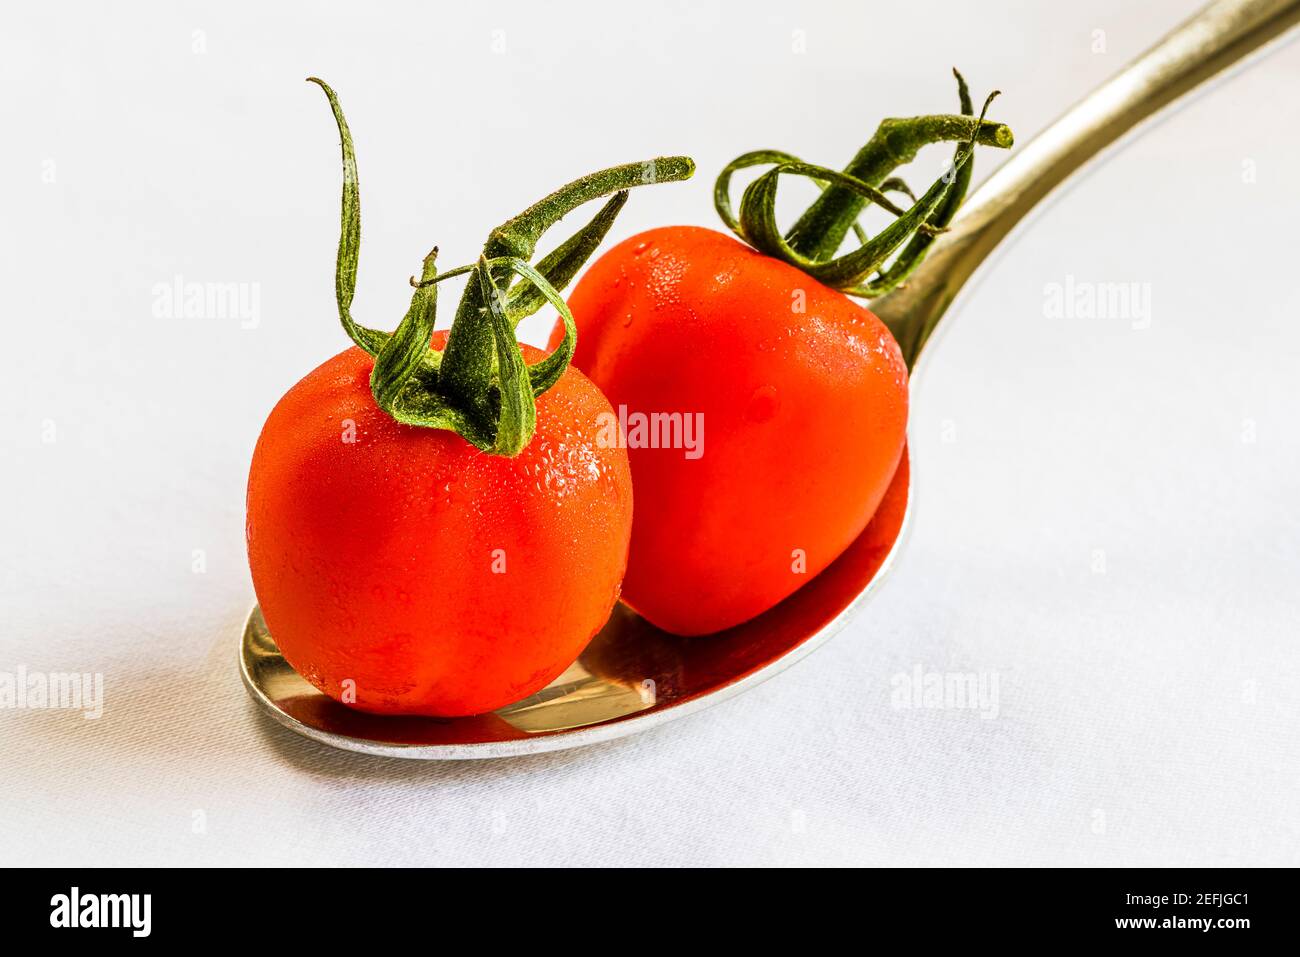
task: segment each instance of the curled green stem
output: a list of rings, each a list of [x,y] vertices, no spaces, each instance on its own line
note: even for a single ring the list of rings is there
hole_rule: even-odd
[[[455,431],[486,453],[516,456],[530,441],[536,424],[535,399],[557,382],[573,358],[577,328],[561,293],[605,237],[634,186],[688,179],[695,167],[689,157],[664,157],[600,171],[573,181],[490,232],[478,262],[440,273],[436,269],[437,249],[425,257],[419,279],[412,278],[413,293],[408,311],[392,334],[359,325],[351,316],[360,244],[360,198],[354,144],[336,94],[322,79],[310,78],[325,91],[340,134],[343,162],[341,229],[336,265],[335,287],[340,323],[354,343],[375,358],[369,384],[377,405],[403,424]],[[549,303],[559,311],[566,331],[560,346],[531,366],[526,364],[513,331],[521,320]],[[569,212],[592,199],[610,197],[590,221],[533,266],[529,263],[543,234]],[[470,275],[443,352],[429,345],[436,321],[437,285],[448,278]]]
[[[564,215],[588,201],[643,185],[686,179],[694,172],[694,163],[688,157],[662,157],[640,163],[627,164],[591,174],[566,185],[490,232],[482,252],[488,260],[531,259],[541,235]],[[443,358],[440,383],[444,392],[464,405],[470,415],[489,417],[494,414],[490,396],[481,385],[492,373],[494,331],[484,297],[484,283],[474,274],[459,305]],[[603,238],[624,200],[616,197],[574,240],[576,245],[545,265],[552,272],[547,281],[559,278],[566,282]],[[492,280],[499,285],[509,279],[505,266],[499,266]]]
[[[340,321],[350,338],[360,347],[373,356],[377,354],[385,338],[383,333],[363,327],[354,322],[350,312],[355,290],[360,241],[360,213],[359,182],[353,141],[336,94],[323,80],[311,76],[307,81],[316,84],[324,91],[334,116],[341,140],[343,172],[341,228],[337,254],[335,286]]]
[[[744,240],[766,254],[793,264],[825,284],[856,296],[878,296],[902,283],[920,263],[932,242],[950,223],[970,183],[976,145],[1010,148],[1014,139],[1008,126],[986,120],[984,114],[996,93],[991,95],[976,118],[964,79],[955,71],[962,114],[884,120],[872,137],[842,172],[803,162],[790,154],[769,150],[746,153],[724,168],[715,185],[715,206],[723,221]],[[898,167],[913,160],[922,146],[945,141],[957,142],[953,163],[918,199],[899,177],[890,176]],[[811,179],[823,192],[784,235],[776,224],[776,192],[780,176],[798,175]],[[733,213],[729,188],[734,171],[757,165],[771,165],[743,192],[739,214]],[[869,203],[893,215],[895,220],[874,236],[867,236],[857,219]],[[855,233],[859,245],[845,255],[836,255],[850,229]],[[893,192],[912,198],[911,208],[901,209],[884,194]]]

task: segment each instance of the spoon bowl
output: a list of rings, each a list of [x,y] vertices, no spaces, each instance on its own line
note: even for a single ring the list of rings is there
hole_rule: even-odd
[[[883,577],[900,546],[908,512],[911,471],[906,453],[870,525],[836,561],[779,605],[752,620],[713,636],[681,637],[663,632],[621,604],[576,662],[547,687],[526,699],[489,714],[455,719],[371,715],[334,702],[296,673],[280,652],[257,607],[248,616],[241,643],[240,668],[248,692],[270,716],[293,731],[335,747],[377,755],[423,759],[496,758],[570,748],[624,736],[703,709],[758,684],[812,652],[857,616]]]

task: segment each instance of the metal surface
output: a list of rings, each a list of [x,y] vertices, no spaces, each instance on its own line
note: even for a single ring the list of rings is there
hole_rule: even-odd
[[[298,676],[281,656],[256,607],[245,624],[240,657],[241,673],[251,696],[276,720],[304,736],[341,748],[374,754],[425,759],[495,758],[581,746],[626,735],[699,710],[760,683],[811,652],[845,625],[869,597],[900,548],[909,506],[909,468],[906,456],[874,520],[841,558],[780,605],[744,625],[704,638],[680,638],[661,632],[621,605],[577,662],[550,686],[532,697],[488,715],[452,720],[372,716],[336,704]],[[973,196],[906,287],[872,303],[872,310],[895,321],[907,316],[925,333],[934,327],[978,267],[1025,215],[1073,172],[1161,108],[1276,37],[1300,19],[1300,0],[1221,0],[1208,6],[1018,151]]]

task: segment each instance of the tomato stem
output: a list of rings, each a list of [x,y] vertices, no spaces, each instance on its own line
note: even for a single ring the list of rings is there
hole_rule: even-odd
[[[541,263],[550,281],[563,287],[598,246],[626,199],[625,191],[634,186],[689,178],[695,164],[687,157],[668,157],[611,168],[574,180],[490,232],[483,249],[486,259],[529,261],[542,234],[569,211],[593,199],[616,194],[583,230]],[[457,310],[444,355],[439,385],[448,396],[458,400],[474,415],[491,416],[492,394],[482,386],[492,374],[494,327],[486,307],[484,290],[492,287],[480,280],[481,262],[471,277]],[[541,307],[543,290],[534,283],[532,292],[527,287],[514,293],[516,321]],[[498,284],[509,279],[509,271],[502,266],[491,279]]]
[[[882,121],[875,133],[842,172],[807,163],[780,151],[764,150],[743,154],[723,169],[715,184],[715,208],[728,227],[759,251],[793,264],[823,283],[851,295],[870,299],[901,285],[919,265],[934,240],[952,220],[967,191],[973,171],[973,154],[977,144],[1010,149],[1014,138],[1008,126],[984,119],[996,92],[989,96],[977,118],[965,80],[956,69],[961,115],[931,115]],[[923,146],[946,141],[957,143],[951,166],[917,199],[893,171],[913,160]],[[783,173],[808,177],[823,190],[820,196],[783,235],[777,224],[775,210],[778,180]],[[730,196],[731,177],[738,170],[759,165],[772,166],[744,189],[738,216],[733,211]],[[869,203],[895,216],[894,221],[874,236],[867,236],[857,219]],[[911,207],[904,210],[887,198],[889,191],[911,196]],[[851,229],[860,245],[843,255],[836,254]]]
[[[688,156],[662,157],[596,172],[565,185],[490,232],[478,262],[438,274],[436,248],[426,257],[419,280],[412,277],[413,295],[407,313],[392,334],[362,326],[351,317],[360,245],[359,183],[353,141],[336,94],[322,79],[308,78],[324,90],[340,133],[343,165],[341,228],[336,264],[335,288],[340,322],[351,340],[375,359],[369,383],[377,405],[400,423],[454,431],[485,452],[513,457],[530,442],[536,423],[535,399],[556,383],[571,361],[576,343],[576,325],[560,293],[601,243],[625,203],[630,187],[687,179],[695,168]],[[565,339],[552,353],[528,367],[513,332],[520,321],[549,303],[557,309],[564,323]],[[539,261],[535,268],[529,262],[542,235],[565,215],[591,199],[611,196],[592,220]],[[436,320],[437,286],[444,279],[470,274],[443,352],[429,344]],[[520,279],[512,288],[508,285],[513,275]]]

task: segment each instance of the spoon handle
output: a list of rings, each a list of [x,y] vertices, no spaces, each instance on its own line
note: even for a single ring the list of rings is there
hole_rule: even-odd
[[[972,196],[905,287],[871,302],[870,308],[895,331],[911,364],[956,295],[984,260],[1025,215],[1081,166],[1157,111],[1287,30],[1300,19],[1300,0],[1215,0],[1072,108],[1025,146],[1017,150]]]

